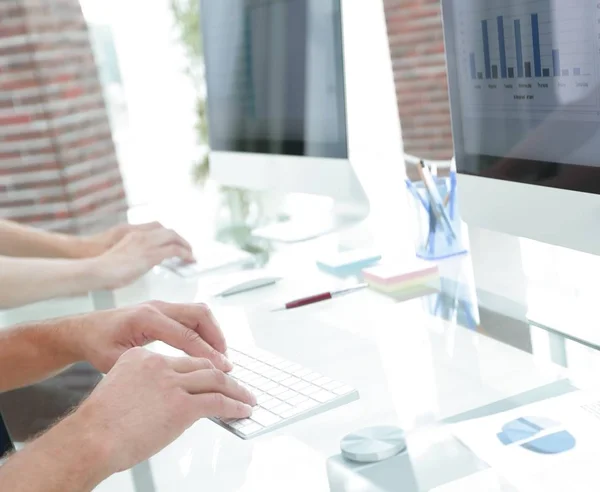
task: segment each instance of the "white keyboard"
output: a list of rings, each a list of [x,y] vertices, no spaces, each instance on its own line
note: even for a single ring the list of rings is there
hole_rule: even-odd
[[[255,265],[255,258],[249,253],[227,244],[215,242],[210,243],[203,244],[194,248],[194,255],[198,259],[198,263],[192,264],[187,264],[178,258],[167,259],[161,263],[162,267],[184,278],[194,278],[207,273],[230,268],[237,269]]]
[[[249,439],[345,404],[358,399],[360,394],[351,387],[259,349],[246,349],[242,350],[229,348],[229,358],[235,367],[229,375],[248,388],[257,398],[258,404],[253,410],[253,415],[248,419],[224,421],[217,419],[212,420],[243,439]]]

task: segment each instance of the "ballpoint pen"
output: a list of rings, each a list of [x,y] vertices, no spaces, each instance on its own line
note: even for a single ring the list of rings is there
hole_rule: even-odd
[[[274,309],[273,312],[294,309],[316,303],[321,302],[339,297],[350,294],[368,287],[368,283],[364,283],[352,287],[336,291],[326,292],[292,301],[287,303],[282,307]]]
[[[452,224],[444,208],[443,201],[431,174],[423,161],[422,160],[417,168],[429,195],[432,209],[440,222],[446,228],[449,235],[448,240],[456,239],[456,234],[453,229]]]

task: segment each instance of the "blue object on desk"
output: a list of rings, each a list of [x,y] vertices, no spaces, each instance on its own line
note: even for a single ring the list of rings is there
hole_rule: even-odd
[[[373,266],[381,260],[382,256],[371,250],[353,250],[349,251],[333,254],[326,258],[322,258],[316,262],[318,268],[326,273],[337,276],[342,277],[350,276],[359,272],[366,268]]]
[[[444,197],[448,211],[445,218],[449,223],[442,221],[434,209],[435,205],[431,203],[431,195],[423,182],[406,183],[413,198],[413,207],[417,218],[416,249],[417,256],[426,260],[438,260],[466,253],[467,251],[462,241],[462,225],[456,204],[456,179],[448,178],[433,178],[439,197]],[[454,233],[452,237],[449,233],[448,225]]]

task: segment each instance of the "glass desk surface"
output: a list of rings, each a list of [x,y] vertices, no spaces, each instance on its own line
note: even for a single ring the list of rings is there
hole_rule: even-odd
[[[134,284],[113,293],[95,293],[87,297],[51,301],[0,313],[1,326],[43,318],[89,311],[101,304],[123,306],[154,299],[176,302],[209,302],[221,324],[231,346],[253,344],[358,388],[361,398],[357,402],[321,414],[246,443],[208,421],[200,421],[150,461],[101,483],[98,491],[211,491],[430,490],[488,468],[451,436],[448,423],[505,410],[591,385],[598,356],[594,347],[554,330],[533,326],[528,320],[527,301],[481,288],[476,280],[478,252],[440,262],[441,281],[395,299],[369,290],[297,310],[273,312],[272,308],[301,296],[356,284],[357,278],[337,278],[319,271],[314,262],[326,252],[378,245],[369,239],[372,235],[362,227],[297,245],[251,244],[258,263],[284,277],[279,284],[227,298],[214,298],[215,287],[223,278],[215,274],[187,280],[159,267]],[[48,426],[90,392],[101,376],[87,364],[78,364],[55,378],[33,387],[1,395],[0,406],[14,439],[21,442]],[[338,464],[339,442],[347,433],[372,425],[398,425],[408,433],[408,451],[401,476],[394,475],[385,483],[355,481],[351,486],[338,478],[349,470]],[[411,255],[410,238],[402,238],[389,250],[400,260]],[[171,354],[171,348],[155,343],[152,349]],[[499,490],[513,490],[501,484]]]

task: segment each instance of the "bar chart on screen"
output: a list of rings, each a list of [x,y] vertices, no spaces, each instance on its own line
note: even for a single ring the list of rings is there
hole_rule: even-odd
[[[573,109],[579,107],[600,107],[597,93],[600,77],[600,4],[594,0],[484,0],[473,7],[474,3],[463,1],[464,9],[458,11],[458,32],[456,38],[461,59],[461,78],[463,87],[471,87],[470,91],[463,91],[463,105],[475,107],[511,106],[517,107],[525,105],[553,110],[560,106]]]

